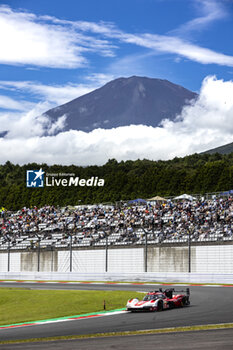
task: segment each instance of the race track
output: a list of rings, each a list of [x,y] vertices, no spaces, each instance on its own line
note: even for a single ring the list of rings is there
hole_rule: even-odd
[[[131,350],[153,350],[151,349],[161,350],[232,350],[233,338],[233,333],[232,329],[221,329],[223,330],[207,331],[192,332],[163,334],[158,334],[140,335],[103,338],[104,337],[73,340],[64,340],[44,342],[8,344],[1,345],[1,350],[61,350],[72,350],[76,349],[81,350],[98,350],[109,349],[120,350],[124,349]]]
[[[0,340],[8,340],[37,338],[58,336],[77,335],[112,332],[143,330],[173,327],[198,325],[228,323],[233,323],[233,288],[229,287],[206,287],[190,286],[191,296],[191,306],[183,308],[150,313],[133,313],[123,312],[120,314],[110,316],[68,321],[68,322],[53,323],[6,329],[0,329]],[[40,284],[20,283],[21,287],[41,289],[67,289],[88,290],[92,289],[99,290],[132,290],[132,296],[134,291],[146,291],[159,288],[159,286],[133,285],[115,285],[97,284],[93,285],[89,284]],[[19,284],[8,283],[10,284],[2,283],[0,287],[19,287]],[[175,287],[175,289],[185,289],[186,285],[182,287]],[[127,300],[122,300],[122,306],[123,308]]]

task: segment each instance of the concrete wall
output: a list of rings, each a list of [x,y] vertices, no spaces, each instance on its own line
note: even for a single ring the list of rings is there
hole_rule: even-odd
[[[233,245],[200,245],[191,247],[191,271],[194,273],[233,273]],[[188,272],[188,247],[184,246],[160,247],[148,247],[147,271],[155,273],[184,273]],[[108,249],[108,267],[107,271],[111,273],[141,273],[145,271],[145,249],[141,247],[139,248],[130,248]],[[105,272],[106,264],[106,254],[105,249],[90,250],[73,250],[72,255],[72,271],[80,273],[101,273]],[[54,252],[41,250],[40,255],[40,272],[53,272],[68,273],[70,270],[70,251],[58,251]],[[10,255],[10,272],[34,272],[38,271],[38,252],[12,252]],[[0,253],[0,272],[7,272],[8,268],[8,253]]]
[[[58,271],[58,252],[56,251],[40,251],[39,266],[39,271],[46,272]],[[36,252],[24,252],[20,253],[17,254],[20,254],[20,271],[24,272],[25,271],[38,271],[38,253]],[[12,261],[12,267],[14,266]],[[13,255],[15,254],[11,254],[11,256]]]
[[[150,247],[148,250],[148,272],[188,272],[188,247]],[[192,247],[191,252],[191,261],[195,262],[195,255],[196,247]]]

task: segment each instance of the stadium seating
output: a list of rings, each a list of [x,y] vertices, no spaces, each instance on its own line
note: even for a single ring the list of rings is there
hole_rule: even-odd
[[[153,205],[128,206],[127,204],[120,208],[112,206],[80,206],[71,210],[67,208],[56,208],[52,206],[47,206],[40,208],[24,208],[16,212],[6,212],[0,219],[0,250],[6,250],[10,249],[17,250],[54,249],[68,249],[72,241],[72,248],[100,247],[106,247],[106,237],[108,246],[127,246],[134,245],[138,246],[148,244],[171,244],[184,243],[189,240],[196,243],[209,242],[231,242],[233,238],[233,201],[232,197],[200,201],[188,201],[174,202],[170,201]]]

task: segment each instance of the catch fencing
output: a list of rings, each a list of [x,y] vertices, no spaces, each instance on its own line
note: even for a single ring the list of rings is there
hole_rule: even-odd
[[[144,244],[139,245],[129,244],[119,246],[115,246],[109,243],[106,238],[106,244],[102,247],[93,247],[79,248],[72,246],[72,239],[68,247],[58,248],[53,247],[45,248],[39,244],[34,248],[30,248],[19,250],[13,249],[10,246],[6,249],[0,251],[0,272],[55,272],[68,273],[72,272],[81,273],[118,273],[122,272],[133,273],[154,272],[173,273],[233,273],[233,245],[231,241],[193,242],[191,240],[172,243],[166,243],[150,244],[146,239]]]

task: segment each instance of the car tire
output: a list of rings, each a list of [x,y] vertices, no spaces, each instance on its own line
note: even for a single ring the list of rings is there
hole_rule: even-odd
[[[163,302],[161,301],[158,302],[157,311],[163,311]]]
[[[187,302],[186,298],[182,298],[180,306],[183,307],[187,305]]]
[[[171,302],[173,301],[169,302],[169,308],[171,309],[175,308],[175,306],[173,302]]]

